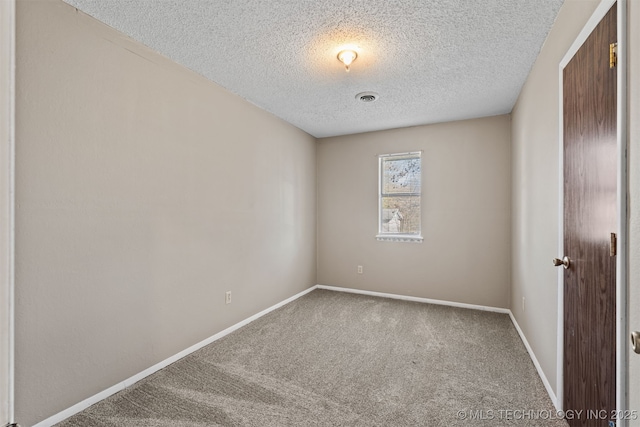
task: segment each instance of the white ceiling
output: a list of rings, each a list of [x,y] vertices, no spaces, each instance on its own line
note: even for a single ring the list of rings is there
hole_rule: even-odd
[[[211,0],[64,0],[70,4],[316,137],[323,137],[495,115],[509,113],[564,0]],[[335,56],[346,45],[353,45],[359,54],[348,74]],[[375,103],[356,101],[355,94],[372,90],[380,95]]]

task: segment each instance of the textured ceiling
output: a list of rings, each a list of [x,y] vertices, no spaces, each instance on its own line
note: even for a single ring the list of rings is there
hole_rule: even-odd
[[[191,69],[264,109],[317,137],[331,136],[509,113],[564,0],[131,0],[64,0],[70,4],[171,59]],[[335,56],[347,45],[353,46],[359,55],[348,74]],[[364,91],[376,91],[380,98],[371,104],[357,101],[355,95]]]

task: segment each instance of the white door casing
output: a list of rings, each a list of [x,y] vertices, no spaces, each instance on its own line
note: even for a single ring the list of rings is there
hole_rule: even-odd
[[[14,329],[13,325],[14,315],[14,188],[15,102],[15,0],[0,0],[0,7],[0,425],[7,425],[15,422],[13,410],[14,388]]]
[[[616,232],[618,237],[618,253],[616,264],[616,410],[624,413],[629,407],[628,396],[627,357],[629,348],[628,341],[627,280],[628,266],[628,221],[627,214],[628,192],[627,153],[628,155],[627,125],[627,16],[628,0],[602,0],[559,64],[559,181],[559,228],[558,254],[564,254],[564,234],[563,229],[564,213],[563,208],[564,178],[563,163],[564,159],[563,110],[563,70],[611,7],[617,3],[618,60],[617,65],[617,155],[618,159],[617,200],[618,224]],[[557,373],[556,395],[558,409],[562,409],[562,403],[564,399],[563,380],[563,366],[564,356],[563,352],[564,328],[563,320],[564,292],[564,275],[562,269],[558,270],[558,298]],[[618,419],[617,427],[628,425],[627,419]]]
[[[629,293],[629,331],[640,331],[640,264],[637,260],[640,260],[640,1],[628,1],[628,90],[629,158]],[[640,355],[634,353],[630,348],[628,356],[629,411],[636,411],[637,417],[629,421],[629,426],[640,427]]]

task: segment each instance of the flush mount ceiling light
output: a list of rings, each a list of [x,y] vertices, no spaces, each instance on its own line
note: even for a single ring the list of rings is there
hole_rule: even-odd
[[[353,50],[343,50],[339,52],[337,56],[338,60],[344,64],[347,72],[349,72],[350,68],[349,69],[350,66],[357,57],[357,53]]]

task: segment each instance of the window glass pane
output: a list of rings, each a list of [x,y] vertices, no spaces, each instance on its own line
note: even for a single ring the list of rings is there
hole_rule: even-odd
[[[381,198],[381,233],[387,233],[414,234],[420,234],[420,195],[415,196],[386,196]]]
[[[404,157],[383,158],[382,167],[382,190],[383,194],[412,193],[420,193],[421,180],[420,178],[421,166],[419,157],[412,157],[408,158]]]

